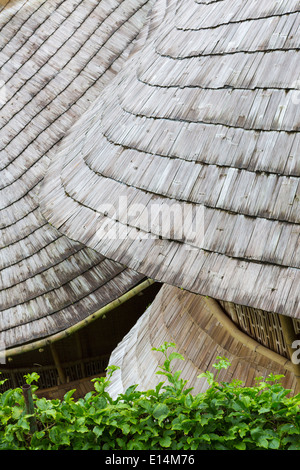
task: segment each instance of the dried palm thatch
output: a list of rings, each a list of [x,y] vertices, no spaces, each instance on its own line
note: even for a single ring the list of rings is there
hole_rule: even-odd
[[[48,171],[41,190],[41,210],[46,219],[65,235],[116,261],[150,277],[191,292],[181,299],[165,333],[168,340],[185,304],[195,294],[209,296],[208,305],[216,320],[221,307],[233,321],[231,326],[247,336],[248,350],[255,341],[259,348],[285,364],[290,354],[290,338],[299,336],[300,304],[299,300],[300,262],[299,174],[300,170],[299,145],[299,84],[300,77],[299,38],[300,10],[299,1],[264,2],[232,0],[156,0],[147,24],[126,64],[93,105],[70,131]],[[140,363],[152,343],[153,329],[142,324],[133,330],[134,342],[124,340],[116,351],[125,357],[121,362],[134,382],[133,362]],[[197,358],[197,370],[209,361],[226,338],[226,332],[213,328],[210,347],[201,326],[202,317],[193,326],[203,344],[203,365]],[[158,297],[154,318],[172,314],[171,290],[167,308]],[[186,317],[179,329],[178,347],[184,350]],[[241,360],[242,339],[235,352],[227,351],[237,359]],[[254,363],[260,364],[261,358],[256,347]],[[136,345],[138,331],[142,331],[139,351]],[[145,373],[139,369],[137,375],[139,384]],[[205,318],[199,298],[195,301]],[[246,367],[248,379],[255,372]],[[299,370],[289,366],[300,378]],[[145,379],[151,375],[147,367]],[[192,346],[191,355],[198,353]]]
[[[287,388],[298,392],[293,366],[289,359],[271,351],[252,339],[235,326],[228,326],[228,317],[221,313],[217,318],[210,310],[203,296],[185,292],[178,288],[165,284],[147,310],[113,352],[110,358],[110,365],[116,365],[121,368],[114,373],[112,382],[108,390],[114,397],[131,385],[137,383],[140,390],[146,390],[154,387],[163,379],[161,375],[155,375],[164,358],[161,354],[151,349],[158,347],[166,341],[175,343],[177,351],[184,355],[185,361],[178,360],[174,361],[174,370],[182,370],[181,378],[188,379],[188,387],[194,387],[193,393],[203,392],[208,388],[207,380],[196,378],[199,374],[208,370],[214,372],[212,365],[216,360],[216,356],[225,356],[230,360],[231,364],[230,368],[222,371],[219,377],[220,381],[243,380],[246,386],[253,386],[255,377],[266,376],[271,373],[284,374],[283,385]]]
[[[156,0],[148,22],[141,35],[135,51],[120,72],[84,116],[69,133],[48,172],[41,191],[42,212],[46,219],[62,233],[135,270],[155,279],[224,301],[300,319],[299,284],[300,278],[299,237],[300,233],[299,148],[300,6],[297,0],[273,2],[229,0],[214,1],[174,0]],[[173,211],[174,223],[162,224],[169,218]]]
[[[105,84],[112,80],[122,66],[146,17],[150,2],[146,0],[96,0],[2,0],[0,7],[0,73],[1,85],[0,94],[1,116],[0,199],[0,341],[7,349],[59,333],[73,326],[120,296],[140,282],[143,276],[68,238],[45,220],[40,211],[38,195],[40,185],[51,157],[57,153],[61,139],[101,92]]]

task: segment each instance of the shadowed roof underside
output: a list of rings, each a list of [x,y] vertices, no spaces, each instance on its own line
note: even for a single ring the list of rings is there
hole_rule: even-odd
[[[1,81],[0,100],[1,110],[0,203],[0,335],[1,345],[7,348],[45,337],[70,327],[126,292],[140,281],[143,276],[66,237],[44,219],[40,210],[38,196],[40,185],[50,160],[58,151],[60,140],[100,93],[104,86],[117,74],[128,54],[131,46],[142,26],[150,6],[147,0],[32,0],[6,1],[2,0],[0,8],[0,53]]]
[[[149,21],[140,38],[135,52],[78,124],[71,130],[48,172],[41,193],[43,215],[60,231],[108,257],[150,277],[200,294],[298,318],[300,314],[299,289],[300,274],[299,225],[300,217],[299,158],[300,4],[297,0],[281,1],[228,0],[210,1],[176,0],[156,0]],[[163,224],[168,219],[176,221]]]

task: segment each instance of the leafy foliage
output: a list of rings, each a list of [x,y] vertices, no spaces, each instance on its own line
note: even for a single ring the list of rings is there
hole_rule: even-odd
[[[134,384],[114,400],[106,390],[117,367],[112,366],[107,369],[107,376],[94,379],[94,390],[75,402],[73,396],[75,390],[68,391],[62,400],[49,400],[35,396],[37,385],[32,385],[35,410],[35,418],[38,430],[30,433],[30,415],[26,414],[24,399],[20,388],[12,389],[0,394],[0,450],[10,449],[21,450],[83,450],[94,449],[105,450],[114,449],[141,450],[145,449],[158,450],[164,449],[181,450],[225,450],[229,449],[244,450],[259,449],[300,450],[300,395],[288,397],[290,390],[286,390],[280,383],[282,376],[270,375],[264,379],[260,377],[254,387],[244,387],[240,381],[218,383],[217,379],[221,369],[230,367],[229,361],[223,357],[217,357],[218,361],[214,366],[217,371],[216,376],[209,371],[199,376],[208,379],[209,387],[206,392],[195,395],[191,394],[192,389],[187,387],[187,381],[181,378],[181,371],[172,371],[171,364],[174,359],[185,360],[178,352],[167,353],[169,349],[176,346],[172,343],[165,343],[159,348],[152,348],[164,355],[164,362],[157,374],[167,378],[167,382],[162,381],[153,389],[139,392]],[[24,377],[29,385],[39,379],[38,374],[30,374]]]

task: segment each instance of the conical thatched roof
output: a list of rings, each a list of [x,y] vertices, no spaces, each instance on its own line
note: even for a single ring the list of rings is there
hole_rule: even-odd
[[[290,316],[300,318],[299,285],[300,278],[299,221],[300,196],[299,187],[300,159],[299,153],[300,81],[300,6],[297,0],[282,1],[230,0],[215,1],[175,0],[156,0],[147,26],[143,30],[134,54],[68,136],[48,171],[41,194],[43,216],[62,233],[110,258],[146,275],[199,294]],[[162,212],[162,220],[167,220],[173,210],[176,223],[160,224],[158,212]]]
[[[158,383],[167,378],[155,374],[164,363],[164,356],[151,348],[157,348],[165,342],[174,343],[177,351],[183,355],[184,361],[177,359],[172,362],[172,369],[182,371],[181,377],[188,381],[188,387],[193,387],[193,394],[205,391],[208,387],[207,380],[198,378],[201,372],[214,371],[213,365],[217,360],[217,356],[226,357],[232,365],[227,369],[222,371],[219,380],[230,382],[233,378],[244,381],[245,386],[253,386],[255,377],[267,377],[270,373],[285,375],[282,384],[287,388],[300,392],[299,384],[297,390],[297,381],[293,372],[293,365],[289,359],[281,354],[275,353],[241,331],[237,325],[232,326],[232,320],[220,310],[218,318],[213,314],[206,303],[206,299],[202,296],[190,293],[175,287],[164,284],[157,295],[153,302],[111,354],[110,364],[121,368],[114,373],[108,392],[115,397],[133,384],[138,384],[138,389],[143,390],[154,388]],[[271,331],[266,329],[265,335],[280,336],[279,328],[275,328]],[[172,347],[169,352],[174,351]]]
[[[99,0],[30,0],[6,1],[2,0],[0,8],[1,153],[0,162],[0,342],[6,349],[51,335],[73,325],[126,292],[145,277],[68,238],[47,222],[40,211],[38,194],[42,180],[51,158],[57,154],[60,140],[101,92],[103,88],[118,72],[128,55],[131,46],[145,20],[150,4],[147,0]]]

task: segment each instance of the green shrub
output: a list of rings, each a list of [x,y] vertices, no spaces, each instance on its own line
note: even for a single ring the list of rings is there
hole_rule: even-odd
[[[265,379],[259,377],[255,387],[244,387],[242,382],[235,381],[228,383],[216,381],[220,370],[231,366],[226,358],[220,357],[214,366],[217,370],[216,377],[210,372],[202,374],[208,381],[209,387],[206,392],[195,395],[191,394],[192,389],[187,388],[187,381],[181,378],[181,371],[172,371],[171,364],[174,359],[184,359],[178,352],[167,353],[170,347],[175,347],[174,343],[164,343],[159,349],[153,348],[164,355],[164,362],[157,374],[164,376],[168,380],[160,382],[154,389],[139,392],[136,385],[131,386],[114,400],[106,390],[116,366],[107,367],[107,377],[94,379],[94,391],[90,392],[83,398],[75,401],[72,396],[75,390],[66,393],[63,400],[49,400],[37,397],[35,393],[37,386],[32,386],[35,409],[35,416],[26,414],[23,394],[20,388],[8,390],[0,395],[0,450],[11,449],[22,450],[86,450],[91,449],[108,450],[112,449],[141,450],[219,450],[235,449],[244,450],[261,449],[300,450],[300,394],[294,397],[288,396],[291,390],[286,390],[280,383],[281,376],[270,375]],[[38,379],[37,374],[24,376],[28,384]],[[38,431],[32,432],[31,424],[34,417]]]

